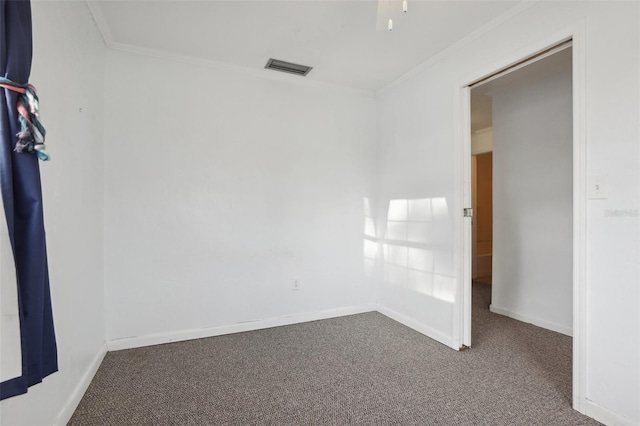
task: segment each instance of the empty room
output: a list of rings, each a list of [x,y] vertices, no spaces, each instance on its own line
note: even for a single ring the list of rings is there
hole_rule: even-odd
[[[0,268],[0,425],[476,425],[640,425],[640,1],[221,0],[0,1]],[[478,164],[493,191],[478,205]],[[478,125],[477,94],[487,97],[490,120]],[[561,204],[562,220],[552,216]]]

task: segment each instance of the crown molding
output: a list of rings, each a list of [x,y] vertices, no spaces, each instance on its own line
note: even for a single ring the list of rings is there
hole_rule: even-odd
[[[90,0],[86,0],[85,2],[87,6],[93,19],[95,24],[99,31],[105,44],[109,48],[111,48],[114,42],[112,34],[100,7],[95,1]]]
[[[113,50],[177,62],[234,73],[240,73],[258,78],[305,86],[339,91],[369,98],[375,98],[398,86],[437,63],[452,53],[458,50],[517,15],[536,4],[539,0],[518,0],[516,4],[500,15],[456,42],[432,56],[428,59],[387,84],[376,90],[366,90],[315,80],[296,80],[300,76],[283,75],[267,70],[251,68],[188,55],[182,55],[158,49],[152,49],[115,41],[107,22],[98,3],[93,0],[84,0],[89,10],[106,46]]]
[[[402,84],[406,81],[426,70],[454,52],[460,49],[466,45],[476,40],[488,32],[494,29],[506,21],[526,10],[538,2],[538,0],[518,0],[517,4],[482,26],[429,58],[425,61],[379,89],[375,91],[377,97],[394,88]]]
[[[108,24],[97,1],[85,0],[88,8],[107,48],[117,51],[144,56],[201,67],[214,69],[236,74],[242,74],[261,79],[308,87],[334,91],[374,99],[376,91],[361,89],[305,78],[298,76],[285,74],[265,69],[256,69],[188,55],[183,55],[159,49],[153,49],[115,41]]]
[[[300,86],[330,90],[374,99],[375,95],[375,91],[354,88],[293,75],[287,74],[265,69],[256,69],[188,55],[183,55],[161,50],[143,47],[117,42],[112,42],[110,48],[113,50],[136,55],[151,57],[162,60],[187,64],[199,67],[214,69],[235,74],[243,74],[250,77]]]

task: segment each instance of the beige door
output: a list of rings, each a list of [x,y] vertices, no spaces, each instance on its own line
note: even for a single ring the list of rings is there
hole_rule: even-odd
[[[492,171],[492,152],[472,156],[472,189],[474,216],[472,223],[473,253],[474,258],[472,266],[473,270],[473,279],[490,282],[491,273],[492,251]]]

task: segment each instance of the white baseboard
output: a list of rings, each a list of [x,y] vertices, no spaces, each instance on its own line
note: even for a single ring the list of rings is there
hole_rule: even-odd
[[[458,350],[450,336],[416,321],[398,312],[380,305],[366,305],[362,306],[347,307],[315,312],[240,323],[202,329],[188,330],[113,340],[106,343],[101,347],[78,384],[61,410],[53,424],[55,426],[67,424],[81,400],[97,371],[107,351],[112,351],[201,338],[294,324],[368,312],[376,311],[449,347]],[[587,399],[584,406],[585,410],[584,414],[608,426],[640,426],[640,423],[624,418],[601,406]],[[493,312],[569,335],[571,331],[566,328],[555,324],[522,315],[491,305],[489,309]]]
[[[398,312],[383,306],[379,305],[377,307],[377,311],[386,316],[392,319],[441,343],[458,351],[460,348],[456,346],[452,338],[445,334],[408,317]]]
[[[88,368],[62,408],[53,424],[55,426],[61,425],[62,426],[68,423],[80,402],[102,362],[107,352],[107,343],[105,342],[100,349],[90,364]]]
[[[537,318],[521,314],[504,308],[498,307],[493,304],[491,304],[489,308],[491,312],[512,318],[517,320],[535,325],[539,327],[551,330],[568,336],[572,336],[572,328]]]
[[[108,342],[108,351],[114,351],[189,340],[216,336],[263,329],[331,318],[362,313],[376,311],[375,305],[346,307],[321,311],[260,320],[250,321],[198,329],[183,330],[164,333],[159,333],[133,337],[112,340]]]
[[[623,417],[587,399],[585,401],[585,412],[584,414],[608,426],[636,426],[640,425],[640,421],[633,421]]]

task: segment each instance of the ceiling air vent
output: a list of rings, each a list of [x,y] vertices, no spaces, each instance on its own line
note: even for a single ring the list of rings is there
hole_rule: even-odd
[[[302,76],[305,76],[311,71],[312,67],[301,65],[279,60],[270,58],[267,63],[265,67],[267,69],[294,74]]]

